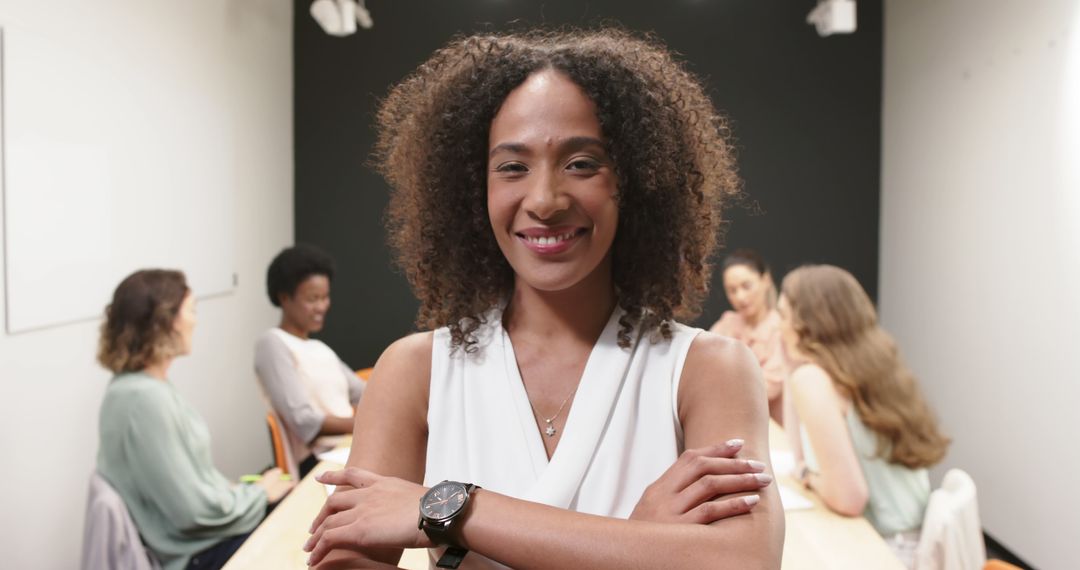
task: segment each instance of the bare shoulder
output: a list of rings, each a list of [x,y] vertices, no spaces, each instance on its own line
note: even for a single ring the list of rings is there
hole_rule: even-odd
[[[383,389],[383,386],[393,385],[395,390],[414,390],[421,387],[426,394],[428,380],[430,379],[433,342],[434,333],[430,332],[421,332],[404,337],[394,342],[386,348],[377,361],[369,381],[369,387]]]
[[[416,358],[423,356],[431,356],[433,344],[434,333],[430,331],[411,334],[400,339],[390,344],[384,352],[381,358],[397,358],[401,357]]]
[[[418,426],[426,425],[431,368],[433,333],[425,332],[410,335],[394,342],[386,349],[377,361],[360,404],[358,425],[377,418],[379,425],[397,425],[399,429],[405,425]]]
[[[813,363],[808,363],[800,366],[792,371],[790,378],[792,389],[796,392],[821,391],[833,391],[833,384],[830,376],[820,365]]]
[[[791,393],[797,408],[810,409],[821,409],[825,406],[834,407],[841,411],[846,411],[846,399],[840,392],[829,373],[820,366],[813,363],[808,363],[800,366],[793,371],[790,378]]]
[[[760,383],[760,368],[757,360],[750,349],[740,342],[730,337],[710,332],[702,332],[696,336],[689,349],[683,371],[683,382],[691,382],[690,388],[700,383],[711,389],[725,387],[737,390],[755,382]]]
[[[433,340],[433,333],[427,332],[410,335],[394,342],[386,349],[377,361],[357,411],[349,465],[363,468],[385,475],[394,476],[417,482],[423,479],[427,431],[427,414]]]
[[[679,385],[677,406],[679,419],[683,428],[685,449],[689,449],[712,445],[734,438],[740,438],[746,441],[744,449],[748,457],[760,458],[768,455],[768,418],[767,401],[761,369],[754,355],[744,344],[731,338],[706,332],[698,334],[689,349]]]

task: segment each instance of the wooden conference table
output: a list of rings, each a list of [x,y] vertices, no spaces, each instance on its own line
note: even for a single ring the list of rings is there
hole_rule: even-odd
[[[862,517],[844,517],[829,511],[813,493],[806,492],[789,473],[777,473],[777,483],[797,492],[812,502],[812,508],[785,512],[786,532],[782,566],[783,570],[865,570],[903,570],[903,566],[869,523]],[[224,570],[301,570],[306,568],[307,553],[300,548],[308,537],[309,525],[322,506],[327,496],[325,487],[313,479],[315,474],[340,468],[340,464],[323,461],[305,477],[262,523],[226,565]],[[405,552],[398,566],[412,570],[426,570],[428,566],[427,550],[412,549]],[[774,452],[789,450],[790,446],[782,428],[770,422],[770,446]]]

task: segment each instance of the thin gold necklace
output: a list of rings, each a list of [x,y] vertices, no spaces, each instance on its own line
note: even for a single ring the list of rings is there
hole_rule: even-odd
[[[558,418],[566,405],[576,391],[576,386],[564,400],[554,415],[549,418],[545,418],[536,408],[531,399],[531,396],[529,396],[527,388],[525,389],[527,398],[535,414],[542,419],[543,419],[546,425],[544,432],[548,437],[552,437],[558,432],[557,428],[553,425],[553,421]]]

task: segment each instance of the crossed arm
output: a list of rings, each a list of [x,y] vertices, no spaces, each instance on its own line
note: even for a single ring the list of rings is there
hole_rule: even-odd
[[[695,341],[687,358],[680,387],[679,410],[688,451],[659,479],[647,489],[630,520],[587,515],[512,498],[485,489],[475,494],[456,539],[469,549],[514,568],[699,568],[704,567],[779,568],[783,539],[783,513],[768,468],[768,416],[759,369],[752,353],[733,341],[704,332]],[[391,567],[399,560],[402,548],[433,546],[416,527],[418,501],[422,494],[427,432],[426,417],[432,342],[430,333],[399,340],[379,360],[357,416],[353,448],[347,470],[327,476],[324,481],[349,485],[330,499],[313,526],[314,535],[307,545],[318,568]]]

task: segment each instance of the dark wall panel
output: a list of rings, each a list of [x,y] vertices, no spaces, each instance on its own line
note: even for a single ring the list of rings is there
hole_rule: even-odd
[[[855,35],[820,38],[804,20],[814,1],[674,0],[668,2],[473,0],[437,1],[403,0],[368,0],[376,27],[345,38],[328,37],[308,15],[309,0],[295,3],[295,116],[296,240],[323,246],[338,259],[339,275],[334,285],[334,306],[322,337],[354,367],[370,366],[389,342],[411,331],[417,305],[402,275],[392,267],[382,223],[389,188],[366,164],[375,138],[372,126],[376,102],[389,88],[455,34],[503,29],[510,24],[593,24],[610,20],[631,29],[653,31],[684,57],[691,69],[704,78],[715,104],[729,116],[734,128],[748,203],[728,210],[727,247],[754,247],[766,255],[778,276],[804,262],[830,262],[849,268],[876,299],[878,263],[882,0],[859,0],[859,30]],[[718,275],[698,326],[708,327],[727,307]]]

